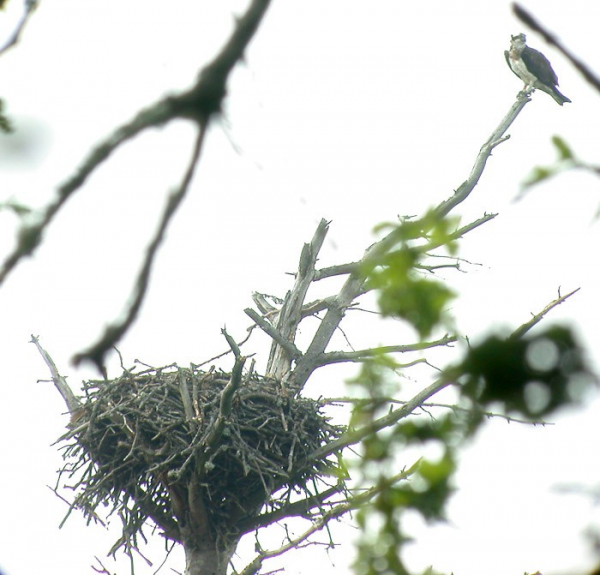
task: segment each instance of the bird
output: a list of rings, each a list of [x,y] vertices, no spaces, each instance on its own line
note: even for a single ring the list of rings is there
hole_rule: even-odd
[[[507,63],[512,71],[525,83],[524,90],[540,89],[548,94],[561,106],[566,102],[571,103],[571,100],[562,94],[558,89],[558,80],[556,74],[547,58],[540,52],[526,45],[526,35],[522,33],[511,37],[510,50],[504,52]]]

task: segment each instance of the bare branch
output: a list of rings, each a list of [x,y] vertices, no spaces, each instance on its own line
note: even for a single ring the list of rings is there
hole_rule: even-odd
[[[381,347],[365,349],[351,352],[341,352],[343,351],[331,352],[322,354],[317,360],[317,365],[323,365],[342,362],[360,362],[375,358],[388,353],[403,353],[423,350],[441,346],[447,346],[457,341],[457,337],[453,336],[446,336],[434,342],[423,342],[405,345],[381,346]]]
[[[319,507],[329,498],[346,490],[343,484],[338,484],[317,494],[284,506],[271,512],[265,513],[246,521],[239,527],[241,533],[248,533],[253,530],[263,528],[285,518],[297,516],[307,517],[312,509]]]
[[[229,350],[221,353],[207,360],[203,361],[195,367],[200,367],[213,362],[216,360],[221,358],[233,352],[230,348]],[[254,329],[255,329],[256,325],[252,325],[247,329],[248,335],[244,339],[239,342],[235,342],[238,348],[245,344],[250,338]]]
[[[338,327],[346,311],[352,304],[356,297],[364,292],[365,278],[359,273],[362,266],[375,263],[399,242],[397,234],[393,231],[368,248],[360,261],[337,268],[327,268],[321,271],[319,276],[315,272],[315,277],[323,278],[331,275],[350,274],[337,296],[328,304],[327,311],[317,330],[309,347],[297,364],[290,376],[290,386],[297,391],[301,390],[313,371],[322,364],[320,358]],[[508,138],[503,136],[517,116],[529,100],[525,94],[519,93],[517,100],[486,142],[480,149],[469,177],[450,198],[440,203],[432,212],[438,217],[443,218],[470,195],[480,179],[488,159],[493,149]],[[457,238],[496,216],[487,215],[455,233]],[[423,252],[433,248],[437,245],[430,244],[422,247]]]
[[[222,334],[225,338],[233,353],[235,358],[238,359],[241,355],[241,353],[239,347],[235,341],[228,333],[225,328],[222,328],[221,331]]]
[[[73,392],[64,377],[60,375],[56,365],[46,350],[40,345],[38,337],[32,335],[30,343],[34,344],[51,372],[53,383],[63,398],[72,417],[81,409],[82,405]]]
[[[323,310],[327,309],[334,301],[334,295],[326,298],[307,303],[303,305],[301,313],[302,318],[312,316]]]
[[[467,198],[473,190],[479,181],[485,167],[487,161],[495,147],[509,138],[509,136],[503,137],[505,133],[514,121],[523,108],[530,100],[525,94],[519,93],[516,101],[480,150],[468,179],[460,185],[453,196],[441,203],[434,209],[434,213],[440,218],[444,217]]]
[[[286,295],[275,325],[284,340],[294,342],[298,326],[302,318],[302,309],[308,289],[315,276],[315,268],[319,252],[328,231],[328,222],[322,218],[310,243],[304,245],[301,255],[295,283],[291,291]],[[296,358],[289,353],[286,345],[281,345],[278,340],[274,340],[271,349],[267,366],[266,375],[281,381],[289,374],[292,360]]]
[[[342,275],[346,275],[355,272],[360,263],[361,262],[350,262],[352,263],[343,264],[320,269],[316,271],[315,276],[315,281],[317,281],[331,277]]]
[[[332,441],[320,448],[314,451],[309,457],[316,460],[320,460],[334,453],[339,452],[349,446],[358,443],[367,437],[381,430],[391,426],[400,420],[409,415],[416,409],[422,405],[427,399],[446,387],[454,383],[454,375],[449,372],[443,375],[440,379],[421,391],[399,408],[392,411],[386,415],[360,428],[350,430],[343,434],[339,439]]]
[[[563,303],[567,299],[579,291],[582,288],[578,288],[563,296],[560,295],[560,289],[559,292],[559,297],[550,303],[540,312],[532,316],[530,320],[515,330],[510,336],[511,339],[518,339],[522,337],[532,328],[543,319],[546,314],[559,305]]]
[[[246,308],[244,311],[258,326],[283,348],[285,349],[291,358],[296,359],[302,356],[302,352],[296,347],[294,343],[287,340],[281,335],[275,327],[274,327],[254,310],[251,308]]]

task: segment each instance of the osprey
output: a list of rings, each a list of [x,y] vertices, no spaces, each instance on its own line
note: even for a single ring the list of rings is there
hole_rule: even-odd
[[[552,68],[550,63],[545,56],[538,51],[531,48],[526,45],[526,35],[522,33],[515,36],[511,36],[511,45],[510,50],[504,52],[506,60],[510,68],[525,84],[524,90],[527,89],[532,90],[537,88],[549,94],[556,102],[562,106],[565,102],[571,102],[571,100],[565,96],[557,89],[558,81],[556,74]]]

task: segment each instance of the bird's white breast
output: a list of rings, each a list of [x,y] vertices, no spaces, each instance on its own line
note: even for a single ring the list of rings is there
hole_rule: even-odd
[[[522,59],[518,58],[517,60],[511,57],[509,59],[511,67],[516,74],[528,85],[533,85],[537,79],[534,75],[529,72]]]

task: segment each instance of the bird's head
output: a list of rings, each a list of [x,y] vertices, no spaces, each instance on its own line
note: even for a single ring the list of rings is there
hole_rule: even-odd
[[[521,33],[517,35],[511,35],[511,47],[512,47],[520,51],[521,50],[525,47],[526,43],[526,35],[522,33]]]

